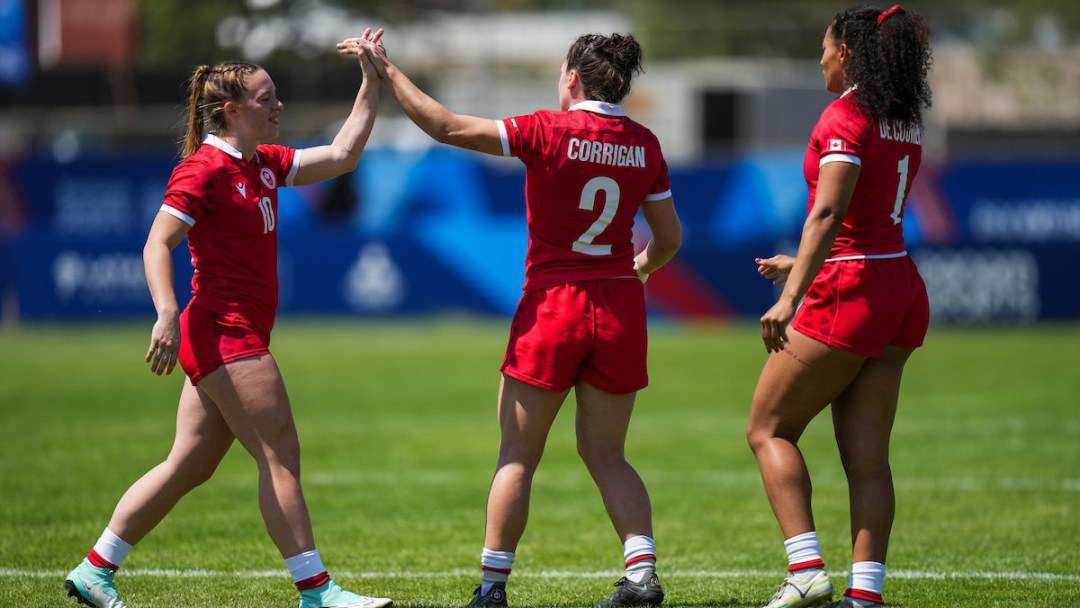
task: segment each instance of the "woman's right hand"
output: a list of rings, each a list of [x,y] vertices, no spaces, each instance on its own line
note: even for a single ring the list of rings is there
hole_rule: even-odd
[[[760,319],[762,334],[762,340],[768,353],[783,351],[788,341],[786,331],[796,311],[796,305],[782,296]]]
[[[384,80],[387,76],[386,67],[389,62],[384,45],[381,41],[384,32],[381,28],[373,33],[371,28],[367,28],[361,37],[346,39],[336,45],[339,54],[346,55],[359,55],[362,71],[368,68],[363,64],[366,58],[377,73],[379,78]]]
[[[177,363],[180,344],[180,327],[178,314],[159,315],[153,327],[149,348],[145,360],[150,366],[151,371],[159,376],[163,374],[170,375]]]
[[[758,273],[766,279],[773,279],[773,285],[780,285],[786,282],[789,274],[794,266],[795,258],[785,255],[776,255],[766,259],[756,258],[755,261],[758,265]]]

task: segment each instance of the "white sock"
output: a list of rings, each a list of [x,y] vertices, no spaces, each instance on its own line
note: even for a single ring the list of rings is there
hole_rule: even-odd
[[[818,538],[815,530],[789,538],[784,542],[789,562],[789,572],[795,572],[808,569],[824,569],[824,563],[821,556]]]
[[[92,549],[103,559],[118,567],[127,557],[132,550],[133,546],[122,539],[106,528]]]
[[[481,595],[486,594],[495,583],[507,583],[515,557],[515,553],[510,551],[494,551],[485,547],[482,551],[481,558],[481,567],[482,571],[481,582]]]
[[[633,583],[639,583],[655,572],[656,558],[656,549],[654,539],[648,536],[641,535],[632,537],[624,542],[624,562],[626,570],[626,578]]]
[[[318,550],[314,549],[285,559],[285,564],[293,578],[294,584],[326,572],[326,569],[321,560]]]
[[[858,599],[865,599],[881,603],[886,568],[883,563],[867,561],[853,563],[849,577],[849,590],[865,592],[870,595],[856,593],[852,595]]]

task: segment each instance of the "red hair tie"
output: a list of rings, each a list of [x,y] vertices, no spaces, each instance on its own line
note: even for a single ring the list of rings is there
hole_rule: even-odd
[[[892,15],[896,13],[900,13],[905,12],[904,8],[898,4],[886,10],[881,13],[877,18],[877,25],[880,27],[885,19]]]

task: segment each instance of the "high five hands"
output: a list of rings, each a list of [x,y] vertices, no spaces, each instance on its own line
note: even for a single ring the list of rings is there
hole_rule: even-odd
[[[389,62],[384,46],[381,40],[384,32],[381,28],[373,32],[371,28],[367,28],[361,37],[348,38],[336,44],[337,52],[342,55],[358,55],[362,62],[365,58],[370,61],[381,79],[386,77],[386,67]]]

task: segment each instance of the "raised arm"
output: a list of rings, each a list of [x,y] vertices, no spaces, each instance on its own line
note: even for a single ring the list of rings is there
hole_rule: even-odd
[[[381,77],[407,116],[428,135],[438,142],[502,157],[504,151],[496,120],[456,114],[422,91],[388,59],[384,46],[378,40],[348,39],[337,45],[340,54],[365,54],[370,57]]]
[[[371,132],[376,116],[379,99],[379,78],[378,73],[367,56],[359,54],[358,61],[362,74],[362,81],[351,111],[331,144],[303,149],[300,158],[300,165],[292,185],[304,185],[326,180],[351,171],[355,170]],[[373,33],[369,27],[360,40],[371,40],[378,41],[382,34],[381,29]]]
[[[798,304],[827,257],[845,216],[860,173],[860,167],[851,163],[834,162],[823,165],[820,170],[814,205],[804,224],[798,252],[778,301],[761,317],[762,339],[768,352],[783,350],[788,340],[786,330],[795,313]]]

